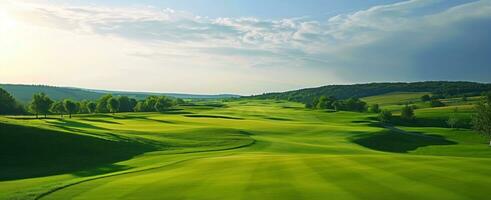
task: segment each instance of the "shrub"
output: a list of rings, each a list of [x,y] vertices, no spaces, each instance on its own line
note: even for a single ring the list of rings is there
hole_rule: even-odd
[[[378,117],[381,122],[387,123],[391,121],[392,119],[392,112],[388,110],[382,110],[379,114],[379,116]]]

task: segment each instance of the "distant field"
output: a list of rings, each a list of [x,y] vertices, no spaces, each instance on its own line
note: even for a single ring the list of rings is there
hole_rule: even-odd
[[[80,115],[72,119],[59,120],[57,116],[40,120],[10,117],[0,117],[0,149],[2,153],[0,171],[0,199],[229,199],[325,199],[330,197],[338,199],[486,199],[491,193],[486,186],[491,184],[491,152],[486,139],[467,129],[451,129],[439,127],[398,127],[412,134],[401,134],[378,126],[369,113],[333,112],[305,110],[301,104],[279,101],[248,101],[227,102],[225,106],[188,106],[166,113],[143,113]],[[418,110],[417,114],[429,116],[444,108]]]

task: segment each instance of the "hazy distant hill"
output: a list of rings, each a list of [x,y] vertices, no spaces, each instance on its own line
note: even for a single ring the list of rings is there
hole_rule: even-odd
[[[125,95],[133,98],[142,99],[148,96],[153,95],[163,95],[172,97],[190,99],[188,98],[199,99],[211,99],[226,98],[239,97],[239,95],[226,94],[212,95],[183,94],[177,93],[161,93],[139,92],[128,92],[116,91],[96,90],[88,89],[65,87],[58,87],[42,85],[32,85],[10,84],[0,84],[0,88],[4,89],[13,95],[16,99],[22,103],[29,102],[35,93],[43,92],[53,99],[57,100],[69,98],[75,100],[82,100],[86,99],[91,100],[97,99],[102,96],[109,93],[115,95]]]
[[[284,92],[268,93],[265,94],[252,96],[252,98],[269,99],[282,99],[302,102],[306,102],[310,101],[314,98],[321,96],[334,96],[339,99],[344,99],[352,97],[356,97],[358,98],[394,92],[427,92],[439,95],[448,96],[461,96],[466,95],[471,96],[478,95],[485,91],[491,91],[491,84],[487,83],[466,82],[460,81],[428,81],[424,82],[418,82],[406,83],[402,82],[392,83],[374,83],[345,85],[330,85],[319,87],[302,89]]]

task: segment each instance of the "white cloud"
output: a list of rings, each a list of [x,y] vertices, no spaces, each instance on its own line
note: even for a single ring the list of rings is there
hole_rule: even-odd
[[[70,55],[72,60],[83,60],[85,55],[92,55],[92,51],[104,55],[101,59],[106,61],[92,64],[101,67],[106,64],[109,70],[119,68],[110,66],[117,64],[137,74],[139,69],[152,70],[156,73],[173,74],[172,81],[193,79],[201,82],[199,88],[194,88],[193,84],[166,87],[171,82],[160,80],[157,75],[142,78],[142,87],[148,82],[159,82],[166,86],[151,88],[155,90],[168,90],[190,92],[227,92],[248,93],[287,89],[331,83],[384,80],[379,71],[384,70],[394,80],[413,80],[420,79],[418,67],[412,66],[426,61],[420,56],[421,52],[433,52],[435,46],[442,49],[446,46],[461,45],[451,40],[459,40],[477,34],[468,26],[472,23],[489,23],[491,18],[491,2],[481,1],[458,5],[447,5],[445,1],[412,0],[400,3],[378,6],[352,13],[339,15],[325,20],[316,20],[306,17],[275,20],[267,20],[255,18],[212,18],[197,16],[187,12],[149,7],[128,7],[116,8],[94,7],[74,7],[55,5],[9,3],[8,12],[17,20],[37,31],[41,30],[48,35],[50,31],[65,35],[68,39],[62,40],[63,45],[77,45],[82,42],[93,45],[80,50],[70,48],[65,53]],[[26,37],[34,41],[44,40],[32,33]],[[116,83],[122,83],[126,75],[122,74],[114,79]],[[116,85],[99,84],[91,87],[116,87]],[[368,71],[363,75],[352,75],[352,71]],[[82,67],[76,62],[69,62],[73,69]],[[479,58],[482,64],[491,63],[488,58]],[[43,47],[49,49],[51,41],[44,41]],[[231,84],[230,89],[223,90],[224,83]],[[68,38],[86,38],[83,40],[75,41]],[[98,48],[102,46],[114,46],[114,48]],[[143,88],[131,88],[125,85],[120,88],[139,89]],[[432,60],[431,63],[445,63],[446,61],[439,62]],[[202,74],[188,75],[194,71]],[[44,36],[55,41],[54,37]],[[87,84],[80,80],[82,86]],[[473,48],[481,49],[482,45]],[[445,39],[445,43],[437,42]],[[252,80],[260,82],[252,84]],[[207,73],[216,75],[203,75]]]

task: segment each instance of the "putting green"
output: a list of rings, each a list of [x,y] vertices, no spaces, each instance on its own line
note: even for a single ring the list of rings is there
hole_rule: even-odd
[[[178,199],[396,199],[485,199],[491,195],[489,188],[491,184],[491,149],[487,145],[487,139],[467,129],[452,129],[437,127],[401,127],[396,131],[382,127],[372,120],[374,114],[362,113],[313,111],[304,109],[302,104],[279,101],[248,100],[244,101],[227,102],[224,106],[187,106],[165,113],[121,113],[114,115],[82,115],[69,119],[47,119],[39,120],[0,118],[3,139],[23,128],[23,139],[36,138],[36,142],[6,145],[2,140],[2,161],[15,160],[16,156],[33,154],[43,159],[29,159],[33,162],[14,162],[2,168],[10,170],[9,174],[0,171],[0,199]],[[421,109],[420,114],[434,115],[447,113]],[[56,152],[48,149],[60,144]]]

